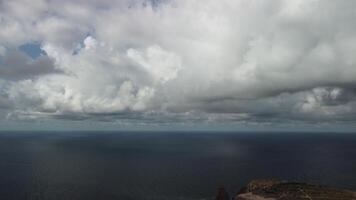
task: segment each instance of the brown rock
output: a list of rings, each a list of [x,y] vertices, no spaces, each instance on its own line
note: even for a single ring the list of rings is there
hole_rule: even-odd
[[[261,180],[259,181],[253,181],[248,184],[245,189],[238,194],[235,198],[235,200],[299,200],[356,200],[356,193],[351,191],[345,190],[336,189],[331,187],[315,185],[303,183],[289,182],[274,181],[266,180]]]
[[[215,199],[216,200],[230,200],[229,196],[225,189],[225,188],[222,187],[218,189],[218,193]]]

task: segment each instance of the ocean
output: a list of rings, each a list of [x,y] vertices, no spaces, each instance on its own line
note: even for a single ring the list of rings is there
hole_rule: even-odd
[[[219,187],[224,187],[232,196],[251,180],[256,179],[272,179],[307,182],[356,190],[356,134],[347,133],[259,133],[247,132],[243,133],[221,132],[51,132],[0,132],[0,199],[5,200],[72,200],[198,200],[213,199]]]

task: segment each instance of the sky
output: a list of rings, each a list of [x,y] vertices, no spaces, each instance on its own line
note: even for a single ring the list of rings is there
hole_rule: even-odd
[[[153,130],[314,130],[352,131],[356,126],[356,1],[344,0],[219,0],[74,0],[0,0],[0,130],[60,130],[64,129]]]

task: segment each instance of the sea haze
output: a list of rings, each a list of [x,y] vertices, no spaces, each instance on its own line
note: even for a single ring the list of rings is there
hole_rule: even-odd
[[[154,200],[199,199],[212,199],[220,186],[224,186],[232,194],[236,193],[242,186],[252,179],[275,179],[303,181],[340,187],[350,189],[356,189],[356,135],[352,134],[328,133],[234,133],[190,132],[0,132],[0,195],[2,200],[13,199],[39,199],[52,200],[56,199],[97,200],[150,199]]]

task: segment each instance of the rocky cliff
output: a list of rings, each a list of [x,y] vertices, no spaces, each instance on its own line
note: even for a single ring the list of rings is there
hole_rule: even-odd
[[[351,191],[346,190],[342,190],[329,187],[309,184],[303,183],[287,182],[264,180],[258,181],[253,181],[248,184],[245,188],[243,188],[235,198],[235,200],[356,200],[356,193]]]

